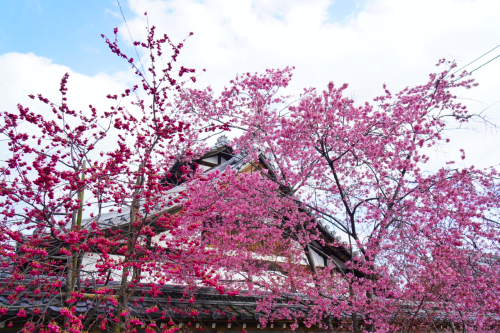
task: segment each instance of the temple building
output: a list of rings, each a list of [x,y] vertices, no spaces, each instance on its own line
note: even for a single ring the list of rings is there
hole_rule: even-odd
[[[150,295],[150,287],[138,287],[129,301],[130,315],[139,318],[143,323],[136,331],[143,332],[149,327],[158,331],[166,326],[176,326],[183,332],[191,332],[227,333],[244,331],[251,333],[274,331],[289,331],[291,322],[286,320],[270,323],[263,329],[258,319],[266,314],[256,311],[258,298],[244,291],[236,296],[221,294],[212,288],[201,288],[196,291],[194,303],[185,301],[184,286],[168,285],[159,287],[160,295]],[[0,319],[0,332],[19,332],[24,325],[23,318],[15,317],[20,308],[25,309],[28,318],[36,307],[47,312],[48,316],[62,322],[60,311],[67,306],[64,302],[65,284],[62,283],[61,294],[53,297],[40,297],[31,291],[26,291],[25,297],[12,301],[7,294],[0,294],[0,308],[4,307],[8,310]],[[195,162],[207,173],[217,170],[223,171],[229,166],[240,173],[252,172],[264,168],[272,172],[274,168],[272,157],[263,153],[259,154],[257,161],[249,161],[244,154],[233,154],[233,149],[229,146],[226,138],[223,136],[218,139],[216,144]],[[334,247],[314,241],[310,244],[313,251],[312,256],[317,267],[333,265],[339,269],[345,269],[345,262],[351,260],[351,253],[347,247]],[[103,314],[117,312],[117,301],[111,296],[101,298],[95,294],[89,294],[76,303],[76,314],[82,314],[91,319]],[[98,223],[101,230],[115,230],[126,227],[130,220],[130,213],[126,208],[119,212],[102,213]],[[174,186],[167,194],[173,197],[184,189],[180,168],[183,163],[177,162],[171,167],[170,176],[163,181]],[[81,264],[83,275],[80,279],[95,279],[91,272],[97,271],[98,253],[84,253]],[[338,240],[326,227],[318,222],[318,227],[325,244],[331,244]],[[106,287],[119,289],[121,273],[113,270],[111,279]],[[70,259],[59,254],[60,245],[54,243],[49,255],[64,261]],[[182,208],[174,204],[163,209],[160,213],[177,214]],[[317,327],[307,328],[300,324],[296,331],[324,331]],[[94,325],[89,332],[112,332]],[[83,220],[82,227],[89,228],[91,219]],[[295,309],[307,316],[308,308]],[[156,229],[158,236],[166,231]],[[282,300],[282,306],[288,306],[286,300]],[[115,253],[116,259],[121,255]],[[11,322],[11,326],[6,325]]]

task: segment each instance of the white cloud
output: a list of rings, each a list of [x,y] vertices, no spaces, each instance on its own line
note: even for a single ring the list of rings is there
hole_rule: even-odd
[[[51,112],[48,106],[38,101],[28,98],[29,94],[40,94],[58,104],[61,100],[59,89],[61,79],[65,73],[69,73],[68,88],[68,100],[70,109],[87,111],[89,103],[95,106],[101,111],[109,110],[109,106],[114,105],[104,97],[107,95],[119,93],[126,89],[126,84],[131,78],[127,73],[118,73],[114,75],[100,74],[91,77],[74,72],[68,67],[56,64],[49,59],[31,53],[25,54],[15,53],[0,54],[0,90],[2,94],[0,101],[0,111],[15,112],[18,102],[50,117]]]

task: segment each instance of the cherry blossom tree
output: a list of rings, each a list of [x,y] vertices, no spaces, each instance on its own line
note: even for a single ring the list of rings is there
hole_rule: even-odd
[[[155,39],[155,26],[147,29],[147,40],[133,44],[142,50],[148,59],[134,59],[124,54],[118,46],[116,28],[114,41],[104,38],[111,51],[131,65],[139,80],[138,84],[118,94],[106,95],[113,105],[102,111],[90,104],[86,111],[73,111],[67,97],[69,74],[63,76],[60,87],[61,99],[58,103],[40,95],[28,97],[42,102],[42,108],[36,112],[19,104],[17,112],[1,112],[0,131],[8,155],[0,167],[0,202],[1,220],[0,251],[2,266],[1,293],[9,295],[10,304],[17,304],[24,299],[46,298],[47,302],[26,307],[13,305],[0,310],[2,315],[17,308],[17,318],[27,322],[24,329],[31,332],[37,327],[48,332],[58,332],[62,329],[71,332],[88,331],[91,326],[110,327],[116,331],[129,330],[142,322],[130,316],[129,302],[138,288],[150,285],[149,293],[155,294],[165,283],[194,284],[194,280],[202,285],[217,286],[217,282],[204,265],[194,263],[189,257],[176,255],[180,251],[190,253],[203,252],[193,236],[181,235],[162,247],[151,240],[157,233],[177,229],[177,219],[163,212],[182,200],[183,192],[177,193],[175,198],[168,194],[173,185],[163,181],[174,163],[182,163],[177,181],[183,181],[192,175],[193,169],[186,166],[193,156],[204,151],[204,138],[214,131],[227,128],[222,124],[206,124],[189,114],[182,113],[182,93],[186,82],[196,82],[195,69],[175,65],[184,42],[175,45],[167,35]],[[94,310],[106,299],[116,304],[117,312],[104,315],[93,312],[82,315],[75,312],[75,303],[87,299],[94,300]],[[56,319],[48,315],[48,304],[57,299],[65,306]],[[102,216],[112,211],[121,216],[120,223],[113,225],[102,223]],[[89,253],[95,256],[93,267],[82,264]],[[109,288],[114,276],[119,281],[119,288]],[[170,54],[164,62],[164,47]]]
[[[482,115],[471,115],[455,96],[458,92],[476,85],[466,72],[454,73],[455,64],[441,60],[438,64],[444,70],[430,75],[427,83],[392,94],[384,84],[384,94],[371,103],[357,104],[345,95],[346,85],[336,87],[331,81],[325,90],[307,89],[297,98],[278,95],[292,79],[292,69],[269,70],[264,74],[239,74],[218,97],[210,90],[187,90],[185,110],[211,122],[224,124],[241,134],[232,141],[237,153],[254,163],[263,155],[275,166],[268,171],[255,165],[256,174],[243,174],[231,170],[195,181],[190,191],[191,200],[185,216],[199,216],[206,244],[214,243],[220,259],[215,263],[238,288],[247,288],[263,296],[259,308],[269,314],[262,322],[280,319],[292,320],[297,325],[319,325],[333,332],[333,322],[349,327],[355,332],[368,331],[386,332],[445,329],[449,331],[490,332],[498,330],[499,306],[499,195],[498,170],[494,167],[482,170],[473,167],[454,167],[453,160],[434,170],[427,167],[429,149],[449,142],[445,131],[476,118],[486,121]],[[350,257],[343,267],[322,250],[324,246],[350,249]],[[329,261],[329,265],[318,267],[313,257],[313,253]],[[329,227],[335,238],[321,237],[321,230]],[[289,307],[278,306],[277,298],[287,298]]]
[[[392,94],[388,89],[372,103],[358,104],[345,96],[346,85],[337,87],[331,82],[323,92],[309,87],[298,98],[278,95],[292,80],[292,68],[237,76],[219,96],[211,89],[190,89],[186,83],[196,81],[195,69],[175,65],[184,41],[175,45],[166,35],[156,40],[152,26],[145,41],[133,43],[149,56],[145,65],[123,54],[116,41],[105,39],[112,52],[129,62],[138,77],[139,84],[119,94],[106,95],[114,104],[104,112],[90,105],[87,111],[73,111],[67,99],[68,74],[61,80],[59,104],[40,95],[29,97],[40,100],[48,111],[34,112],[19,104],[17,112],[1,113],[1,134],[10,154],[0,167],[2,292],[9,295],[12,307],[0,309],[2,315],[17,308],[17,317],[25,322],[25,330],[82,332],[93,326],[131,332],[144,322],[132,316],[130,302],[138,290],[159,297],[161,285],[174,284],[184,285],[187,299],[193,300],[195,289],[207,285],[232,296],[244,289],[258,297],[262,326],[276,320],[291,321],[291,328],[319,326],[330,331],[343,327],[355,332],[436,330],[488,332],[497,330],[499,273],[498,250],[498,173],[496,169],[454,168],[452,162],[429,172],[427,150],[446,143],[445,130],[474,118],[454,95],[475,85],[465,72],[456,76],[454,63],[438,62],[445,70],[431,75],[427,83]],[[251,166],[244,171],[233,168],[204,173],[194,163],[206,152],[205,138],[229,130],[235,131],[233,158]],[[114,304],[116,312],[76,314],[76,304],[83,299]],[[41,297],[66,304],[56,319],[48,315],[47,303],[26,307],[13,304]],[[163,62],[164,46],[170,49],[170,61]],[[345,251],[346,260],[336,260],[335,251]],[[89,254],[95,255],[93,266],[83,264]],[[112,278],[118,278],[117,288],[111,288]]]

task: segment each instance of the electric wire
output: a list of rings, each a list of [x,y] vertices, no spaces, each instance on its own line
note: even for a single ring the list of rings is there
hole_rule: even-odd
[[[146,74],[145,70],[142,63],[141,59],[139,55],[133,39],[125,17],[119,0],[117,0],[117,2],[125,24],[127,29],[134,48],[138,59],[141,65],[144,75]]]
[[[500,47],[500,44],[495,47],[482,55],[474,60],[470,62],[464,66],[457,70],[453,73],[452,74],[452,75],[455,74],[468,66],[480,59],[486,55],[490,53],[499,47]]]
[[[500,55],[498,55],[487,62],[476,68],[470,72],[469,71],[469,75],[470,75],[477,70],[490,63],[496,59],[500,57]],[[456,79],[452,82],[455,82],[463,78],[464,77],[460,77]]]
[[[479,69],[487,64],[500,57],[500,55],[496,56],[496,57],[492,59],[480,66],[470,72],[471,74],[475,71]]]

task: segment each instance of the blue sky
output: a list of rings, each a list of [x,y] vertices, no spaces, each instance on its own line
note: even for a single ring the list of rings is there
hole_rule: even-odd
[[[364,7],[366,0],[338,0],[336,1],[332,1],[330,5],[327,8],[328,15],[329,17],[328,22],[334,22],[345,23],[348,19],[357,15]]]
[[[0,15],[0,54],[11,52],[27,53],[32,52],[37,55],[52,59],[54,63],[65,65],[80,73],[88,75],[94,75],[100,72],[111,73],[127,68],[125,62],[117,61],[117,57],[110,52],[100,35],[103,34],[112,36],[113,28],[123,24],[123,20],[119,15],[119,10],[115,0],[87,0],[83,1],[69,0],[3,0]],[[125,15],[133,17],[126,3],[123,7]]]
[[[10,52],[27,53],[31,52],[39,56],[49,58],[55,63],[67,66],[77,72],[91,76],[95,75],[100,72],[110,74],[127,68],[126,62],[116,60],[116,56],[110,53],[100,34],[111,36],[114,27],[122,26],[124,22],[122,18],[116,0],[87,0],[83,1],[69,0],[3,0],[0,15],[0,55]],[[345,22],[348,18],[357,14],[363,7],[364,0],[337,0],[331,1],[327,9],[329,17],[328,22]],[[137,16],[130,8],[128,0],[121,0],[122,8],[126,18],[131,20]],[[127,47],[128,43],[121,43],[122,48],[130,53],[134,51]]]

